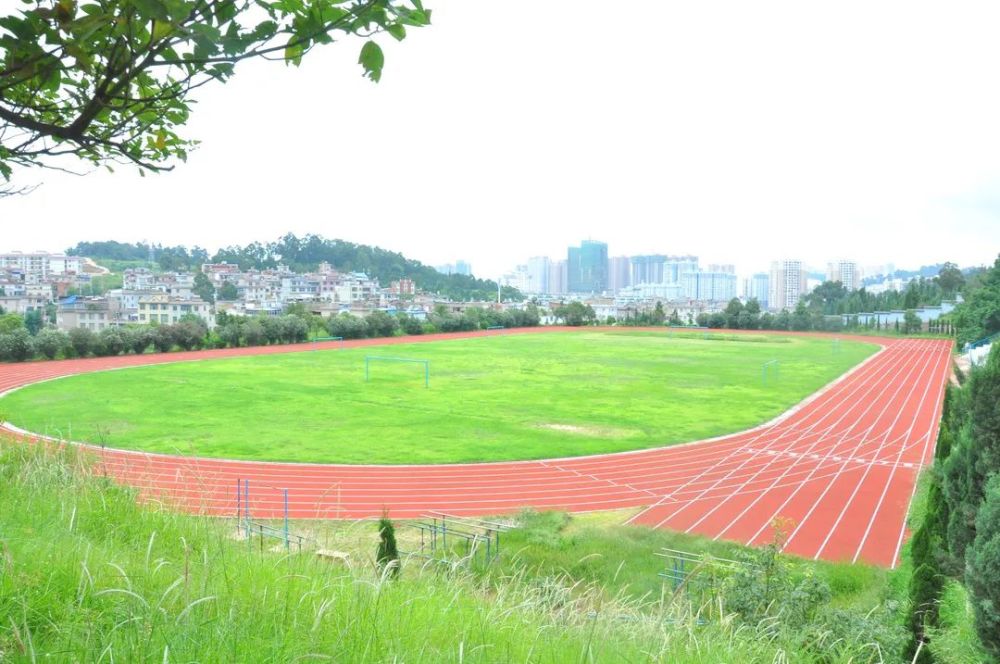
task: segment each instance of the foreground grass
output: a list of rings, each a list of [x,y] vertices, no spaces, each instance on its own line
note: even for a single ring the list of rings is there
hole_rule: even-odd
[[[410,560],[399,581],[385,580],[362,560],[347,568],[331,565],[307,553],[292,555],[258,550],[232,538],[231,523],[176,515],[137,506],[129,492],[82,476],[80,459],[27,447],[0,445],[0,626],[0,661],[124,661],[275,662],[298,661],[377,662],[862,662],[895,661],[867,632],[844,638],[832,625],[816,624],[792,632],[774,618],[749,625],[721,605],[707,613],[682,602],[646,602],[588,590],[570,579],[532,576],[525,571],[493,576],[422,568]]]
[[[548,458],[654,447],[740,431],[773,418],[876,351],[877,346],[841,341],[836,353],[830,339],[627,331],[532,335],[508,335],[386,347],[287,354],[146,367],[71,377],[27,387],[0,400],[0,408],[14,424],[40,433],[118,447],[229,458],[352,463],[436,463]],[[373,363],[370,382],[365,382],[365,355],[428,359],[431,363],[430,389],[424,389],[423,366],[410,363]],[[764,384],[761,379],[762,363],[779,360],[781,375]]]

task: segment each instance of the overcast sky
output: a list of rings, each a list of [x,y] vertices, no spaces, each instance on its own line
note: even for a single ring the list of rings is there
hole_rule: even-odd
[[[312,53],[298,70],[278,63],[243,64],[230,84],[202,91],[187,132],[202,146],[172,173],[141,178],[128,168],[76,177],[49,172],[20,171],[16,184],[43,184],[30,196],[0,199],[0,250],[62,250],[80,240],[114,239],[216,247],[305,232],[383,246],[431,264],[467,259],[477,275],[492,277],[535,255],[565,256],[565,247],[587,237],[608,242],[611,254],[692,253],[709,262],[735,263],[744,275],[786,256],[818,266],[841,257],[908,268],[950,259],[966,266],[993,262],[1000,246],[1000,3],[748,2],[541,0],[426,0],[435,22],[398,45],[383,39],[388,61],[380,85],[364,80],[356,62],[360,41],[345,41]]]

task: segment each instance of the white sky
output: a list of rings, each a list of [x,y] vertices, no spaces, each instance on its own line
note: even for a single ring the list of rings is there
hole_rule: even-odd
[[[380,85],[363,79],[356,61],[361,41],[346,41],[312,53],[299,70],[268,62],[241,66],[231,83],[202,92],[187,133],[203,145],[172,173],[141,178],[128,168],[76,177],[51,172],[21,171],[16,184],[44,183],[30,196],[0,199],[0,250],[61,250],[80,240],[114,239],[216,247],[309,232],[394,249],[433,265],[467,258],[478,276],[494,276],[533,255],[565,256],[565,247],[587,237],[609,242],[611,254],[694,253],[704,262],[735,263],[744,275],[784,256],[819,266],[838,257],[910,267],[951,259],[963,265],[991,263],[1000,250],[1000,8],[997,2],[722,2],[551,0],[426,0],[435,22],[398,45],[385,36],[386,68]]]

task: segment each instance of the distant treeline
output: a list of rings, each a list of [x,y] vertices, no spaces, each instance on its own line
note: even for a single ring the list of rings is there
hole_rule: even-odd
[[[76,327],[66,332],[15,314],[0,314],[0,362],[19,362],[34,359],[48,359],[145,353],[152,349],[156,352],[297,343],[328,335],[348,339],[373,338],[448,332],[483,330],[492,327],[531,327],[539,325],[540,317],[536,308],[530,304],[525,310],[499,311],[471,308],[459,316],[441,309],[421,319],[401,314],[393,315],[378,310],[363,318],[345,314],[326,319],[308,312],[300,305],[293,305],[284,316],[241,317],[220,313],[217,317],[217,326],[212,330],[199,318],[193,314],[182,317],[176,324],[134,325],[106,328],[98,332]]]
[[[382,286],[402,278],[411,278],[421,290],[459,301],[494,300],[497,296],[497,282],[458,274],[445,275],[420,262],[388,250],[310,234],[300,238],[292,234],[287,234],[274,242],[266,243],[255,242],[244,246],[234,245],[221,249],[211,256],[204,248],[154,245],[152,254],[157,267],[165,271],[196,271],[206,262],[226,262],[239,265],[243,269],[269,269],[283,263],[296,272],[314,271],[324,260],[341,272],[358,271],[377,278]],[[147,245],[107,241],[103,242],[81,242],[67,250],[68,254],[115,261],[148,261],[150,251]],[[502,296],[505,300],[522,301],[523,297],[515,288],[503,287]]]

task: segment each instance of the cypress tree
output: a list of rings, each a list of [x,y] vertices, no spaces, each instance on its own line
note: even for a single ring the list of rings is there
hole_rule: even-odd
[[[378,527],[380,540],[377,552],[376,560],[379,570],[384,574],[388,567],[388,575],[393,578],[399,575],[400,567],[400,560],[395,535],[394,524],[388,517],[387,513],[384,512],[378,523]]]
[[[914,571],[910,581],[910,612],[908,627],[911,635],[908,650],[908,659],[912,659],[920,642],[929,642],[926,627],[937,627],[939,622],[939,603],[944,588],[945,576],[940,564],[943,553],[943,538],[946,521],[946,513],[942,511],[944,500],[937,474],[931,470],[927,512],[911,543],[911,554]],[[934,661],[931,652],[925,645],[916,661],[922,664],[929,664]]]

